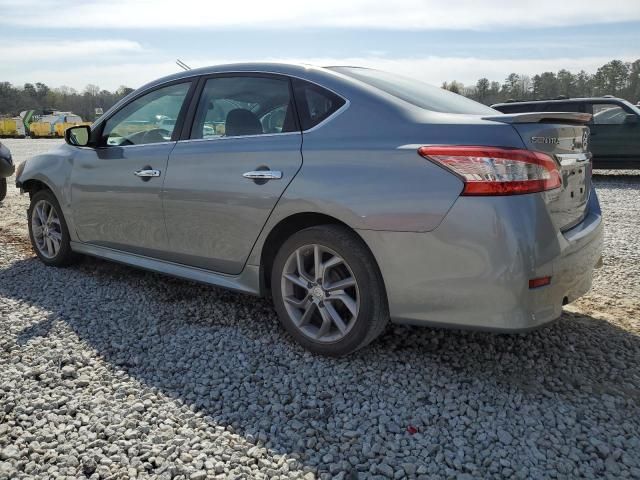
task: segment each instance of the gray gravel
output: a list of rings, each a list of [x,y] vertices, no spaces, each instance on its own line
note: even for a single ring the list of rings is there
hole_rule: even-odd
[[[640,175],[607,174],[596,178],[607,223],[605,259],[591,294],[568,307],[559,323],[523,336],[393,327],[377,342],[347,359],[317,358],[298,347],[279,327],[270,302],[89,258],[69,269],[45,268],[34,256],[28,244],[25,214],[28,199],[12,190],[0,213],[0,478],[330,478],[640,478],[640,260],[637,243],[640,226]],[[7,141],[19,161],[53,144],[44,139]]]

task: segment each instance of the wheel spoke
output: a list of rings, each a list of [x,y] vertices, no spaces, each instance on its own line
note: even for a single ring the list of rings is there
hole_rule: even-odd
[[[299,276],[311,282],[313,279],[306,273],[303,260],[300,249],[299,248],[296,252],[296,259],[298,272]]]
[[[36,208],[36,213],[41,225],[43,225],[46,223],[45,214],[44,216],[43,206],[39,205]]]
[[[53,256],[54,254],[54,249],[52,240],[48,237],[46,239],[45,237],[45,242],[47,250],[47,252],[49,256]]]
[[[50,240],[52,244],[54,253],[56,255],[60,248],[60,243],[59,239],[53,236],[50,236]]]
[[[288,274],[288,273],[283,275],[285,279],[302,288],[307,289],[308,287],[308,282],[304,279],[299,276],[292,274]]]
[[[339,314],[335,309],[331,303],[325,302],[324,306],[326,310],[330,316],[333,322],[342,334],[346,333],[347,329],[347,326]]]
[[[341,258],[337,256],[332,256],[332,257],[321,265],[321,274],[319,278],[323,279],[322,280],[322,283],[324,286],[325,282],[325,278],[327,271],[343,262],[342,258]]]
[[[321,261],[321,253],[319,245],[314,245],[314,271],[315,279],[320,279],[322,278]]]
[[[355,301],[348,295],[342,291],[342,293],[337,294],[333,294],[326,300],[333,301],[337,300],[342,302],[351,313],[354,317],[357,316],[357,306]]]
[[[307,325],[310,321],[312,317],[314,311],[316,307],[316,304],[312,302],[308,302],[308,303],[303,314],[298,322],[299,327]]]
[[[47,225],[51,225],[53,218],[54,220],[55,215],[55,211],[53,207],[53,206],[50,205],[49,208],[49,212],[47,216],[47,220],[46,221]]]
[[[299,299],[294,296],[287,296],[283,298],[285,302],[286,302],[300,309],[305,309],[308,301],[308,296],[306,296],[302,299]]]
[[[320,312],[322,319],[322,323],[315,336],[316,339],[319,339],[326,335],[330,331],[332,323],[333,323],[330,315],[324,307],[319,307],[318,309]]]
[[[324,287],[326,291],[333,292],[345,289],[356,285],[356,281],[353,277],[349,277],[344,279],[334,282]]]
[[[33,233],[34,236],[39,238],[42,237],[43,231],[43,229],[41,225],[32,225],[32,229]]]

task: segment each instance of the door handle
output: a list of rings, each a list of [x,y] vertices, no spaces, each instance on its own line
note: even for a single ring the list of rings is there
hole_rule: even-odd
[[[154,177],[159,177],[161,174],[160,170],[152,169],[142,169],[134,172],[134,175],[145,178]]]
[[[245,172],[243,175],[244,178],[256,180],[265,180],[282,179],[282,171],[264,170],[257,170],[253,171]]]

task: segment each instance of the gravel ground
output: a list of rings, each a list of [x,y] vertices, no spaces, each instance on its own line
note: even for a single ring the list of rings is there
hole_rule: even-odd
[[[12,189],[0,212],[0,478],[306,478],[640,478],[640,256],[637,243],[640,226],[640,175],[609,172],[595,178],[607,224],[604,267],[598,271],[592,293],[568,307],[560,320],[548,328],[524,335],[500,335],[393,326],[373,345],[346,359],[318,358],[299,348],[279,327],[270,302],[90,258],[69,269],[45,268],[34,256],[28,243],[25,213],[28,198]],[[7,140],[18,162],[58,142],[44,140]]]

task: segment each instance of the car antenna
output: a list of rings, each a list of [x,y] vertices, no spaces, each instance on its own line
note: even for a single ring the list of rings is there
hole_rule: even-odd
[[[180,59],[176,59],[176,64],[184,70],[186,71],[191,70],[191,67],[190,67]]]

